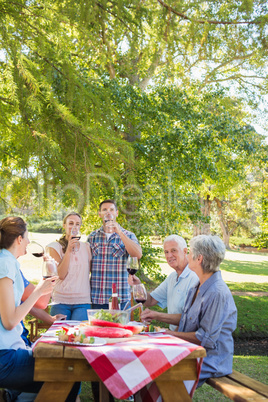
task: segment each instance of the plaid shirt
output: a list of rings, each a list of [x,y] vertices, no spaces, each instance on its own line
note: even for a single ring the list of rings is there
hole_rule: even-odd
[[[112,295],[112,283],[116,283],[118,295],[122,304],[130,299],[130,287],[128,284],[128,273],[126,267],[127,260],[129,255],[124,244],[117,233],[113,233],[108,240],[102,226],[101,228],[94,231],[88,236],[87,240],[90,244],[92,255],[91,280],[91,293],[92,303],[97,304],[109,304],[109,299]],[[125,235],[138,244],[138,241],[134,233],[126,230],[121,227],[120,228]]]

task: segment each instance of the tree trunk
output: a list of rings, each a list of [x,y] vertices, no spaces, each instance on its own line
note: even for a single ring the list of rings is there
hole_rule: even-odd
[[[226,249],[230,249],[229,240],[230,242],[230,237],[231,233],[229,233],[228,226],[227,222],[225,225],[224,221],[222,207],[222,201],[221,201],[216,197],[214,197],[214,201],[215,201],[217,205],[217,209],[219,220],[220,225],[222,232],[223,237],[223,241],[225,245]]]
[[[193,232],[193,236],[198,236],[196,235],[204,234],[209,235],[210,233],[210,224],[211,223],[207,222],[198,221],[194,226]],[[206,199],[200,199],[201,208],[201,212],[204,217],[209,219],[210,215],[211,203],[210,197],[211,196],[207,195]]]

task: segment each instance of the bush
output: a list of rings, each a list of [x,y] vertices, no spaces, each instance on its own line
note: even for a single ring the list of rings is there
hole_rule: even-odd
[[[251,238],[243,237],[237,237],[234,236],[230,237],[230,244],[236,246],[253,246],[253,244],[255,239]]]
[[[49,233],[62,233],[62,221],[50,221],[46,222],[29,222],[28,225],[28,230],[32,232]]]
[[[268,233],[261,233],[253,243],[254,247],[255,246],[259,248],[257,249],[268,248]]]

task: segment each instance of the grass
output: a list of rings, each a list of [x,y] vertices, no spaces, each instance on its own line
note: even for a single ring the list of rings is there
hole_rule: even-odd
[[[232,272],[240,274],[263,275],[268,275],[268,262],[266,261],[261,262],[243,261],[238,261],[224,260],[221,264],[221,270]]]
[[[237,328],[234,333],[234,337],[246,338],[255,337],[268,337],[268,297],[261,297],[239,296],[234,296],[235,303],[238,311],[238,317]]]
[[[268,292],[268,282],[261,283],[261,284],[249,282],[242,282],[238,283],[234,282],[227,282],[227,284],[229,288],[231,291],[244,292]]]

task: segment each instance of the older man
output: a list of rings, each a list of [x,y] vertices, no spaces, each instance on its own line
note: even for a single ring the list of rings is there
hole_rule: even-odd
[[[178,314],[182,313],[188,291],[199,283],[199,279],[195,273],[189,269],[187,255],[187,245],[185,240],[181,237],[177,235],[169,235],[164,241],[163,247],[165,256],[168,263],[174,270],[155,290],[148,295],[144,306],[149,307],[153,306],[157,304],[162,308],[167,307],[168,314],[154,311],[147,309],[144,311],[142,316],[145,321],[151,321],[153,318],[166,323],[170,323],[169,318],[169,314]],[[135,276],[129,275],[129,284],[132,285],[140,283],[140,280]],[[170,330],[175,331],[178,325],[170,325]]]

